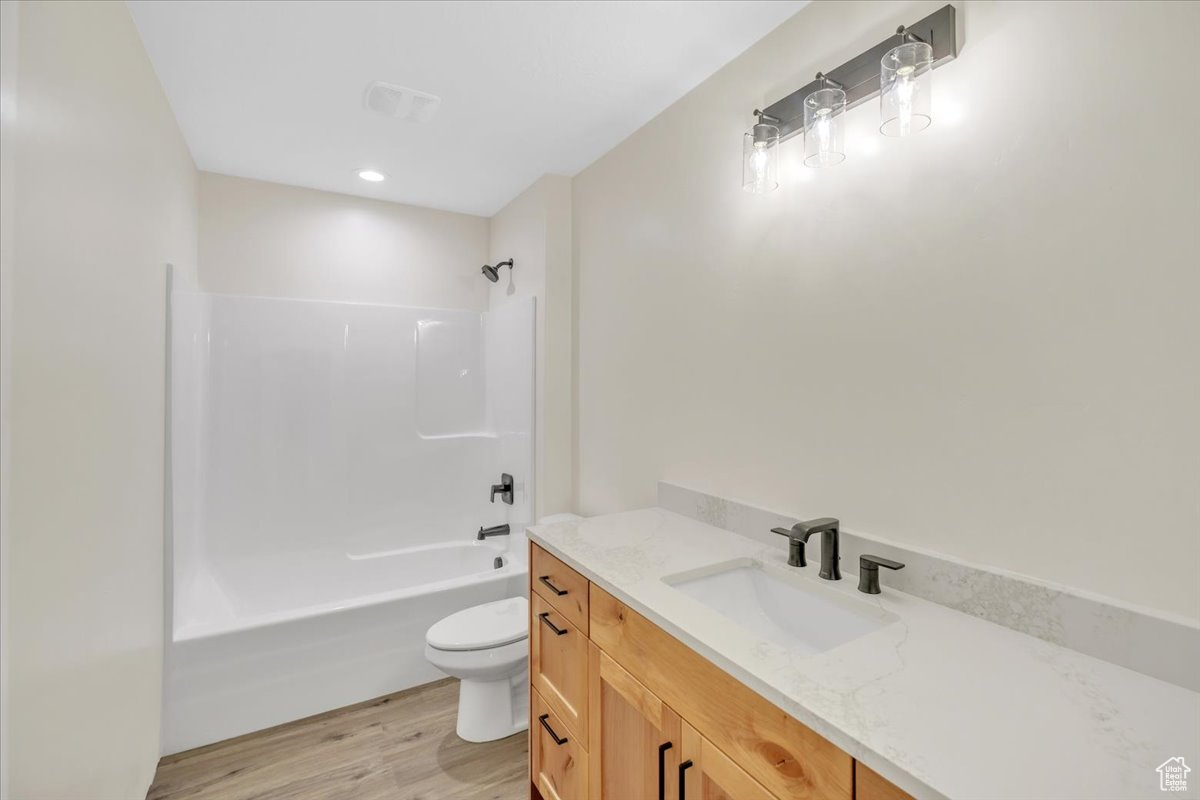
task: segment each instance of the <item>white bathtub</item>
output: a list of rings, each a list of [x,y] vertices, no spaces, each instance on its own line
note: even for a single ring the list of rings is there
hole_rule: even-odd
[[[166,655],[163,752],[170,754],[411,687],[444,677],[423,658],[425,630],[444,616],[470,606],[524,593],[527,569],[520,536],[514,535],[511,551],[506,540],[447,542],[376,553],[297,553],[243,558],[176,578],[173,638]]]

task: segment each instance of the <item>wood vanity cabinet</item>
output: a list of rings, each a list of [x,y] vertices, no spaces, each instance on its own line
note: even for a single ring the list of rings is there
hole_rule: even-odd
[[[531,542],[530,563],[531,797],[553,800],[906,800],[910,797],[633,610]]]

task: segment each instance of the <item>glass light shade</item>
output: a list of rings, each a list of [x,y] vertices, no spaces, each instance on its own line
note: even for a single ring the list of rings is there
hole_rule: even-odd
[[[756,194],[767,194],[778,187],[778,161],[779,129],[775,125],[760,123],[752,127],[744,136],[743,161],[743,187],[745,191]]]
[[[881,60],[881,119],[880,132],[886,136],[903,137],[920,131],[931,125],[931,75],[933,63],[932,46],[923,42],[903,43],[887,52]]]
[[[847,101],[845,91],[839,88],[821,88],[808,95],[804,101],[804,165],[810,167],[826,167],[841,163],[845,158],[843,119]]]

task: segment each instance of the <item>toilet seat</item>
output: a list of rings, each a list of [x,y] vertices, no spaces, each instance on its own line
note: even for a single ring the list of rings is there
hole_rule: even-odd
[[[524,641],[528,638],[528,600],[522,596],[479,605],[452,614],[431,626],[426,634],[426,642],[429,647],[439,651],[456,652],[488,650]]]

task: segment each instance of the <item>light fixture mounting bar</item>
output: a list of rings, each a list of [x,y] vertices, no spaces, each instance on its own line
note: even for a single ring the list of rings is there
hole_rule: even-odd
[[[779,119],[779,142],[796,135],[804,132],[803,102],[807,96],[826,85],[840,84],[845,89],[847,110],[877,96],[880,91],[880,63],[883,56],[900,42],[900,37],[894,34],[884,41],[834,69],[823,74],[827,80],[825,84],[818,78],[764,109],[761,113]],[[956,12],[954,6],[947,5],[910,26],[905,26],[905,31],[932,46],[934,69],[958,55],[958,39],[956,27]]]

